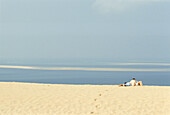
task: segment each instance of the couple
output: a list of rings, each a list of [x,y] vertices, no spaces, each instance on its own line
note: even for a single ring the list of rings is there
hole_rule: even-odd
[[[136,79],[134,78],[129,82],[125,82],[124,84],[120,84],[119,87],[122,86],[143,86],[142,81],[136,81]]]

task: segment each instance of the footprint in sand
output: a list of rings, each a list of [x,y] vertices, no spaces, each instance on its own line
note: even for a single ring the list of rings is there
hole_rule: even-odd
[[[91,114],[95,113],[93,112],[89,113]]]
[[[101,94],[98,95],[101,96]]]
[[[95,106],[98,110],[99,109],[101,108],[101,105],[99,104]]]

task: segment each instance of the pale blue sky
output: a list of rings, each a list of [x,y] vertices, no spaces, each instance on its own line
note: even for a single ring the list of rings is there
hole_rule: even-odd
[[[154,60],[162,60],[170,58],[170,0],[104,0],[0,0],[0,59],[11,58],[18,59],[43,58],[47,59],[64,58],[104,58],[117,59]]]

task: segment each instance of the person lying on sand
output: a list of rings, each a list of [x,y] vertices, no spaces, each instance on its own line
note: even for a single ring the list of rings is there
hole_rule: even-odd
[[[130,81],[132,87],[133,86],[143,86],[142,81],[136,81],[136,79],[134,78]]]
[[[135,78],[134,78],[130,81],[131,85],[132,86],[136,86],[137,82]]]
[[[120,84],[119,87],[122,86],[126,87],[127,86],[143,86],[142,81],[136,81],[136,79],[134,78],[129,82],[124,82],[124,84]]]

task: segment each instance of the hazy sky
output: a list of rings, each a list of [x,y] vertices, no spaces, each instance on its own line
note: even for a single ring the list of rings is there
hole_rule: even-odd
[[[5,58],[21,58],[25,59],[34,58],[45,58],[49,59],[53,58],[100,58],[123,59],[142,59],[146,60],[157,59],[162,59],[162,60],[170,58],[170,0],[0,0],[0,59]]]

